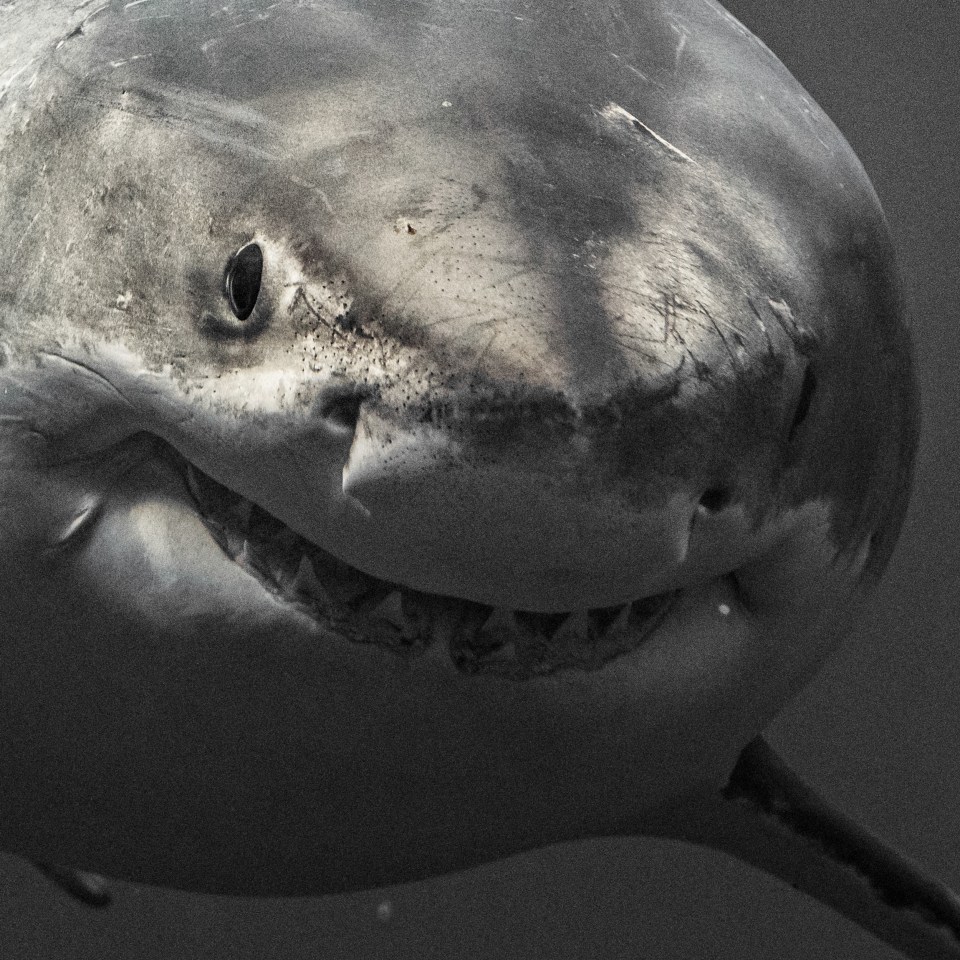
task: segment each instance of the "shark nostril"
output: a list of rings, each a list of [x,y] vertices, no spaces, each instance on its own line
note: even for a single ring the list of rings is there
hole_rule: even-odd
[[[333,389],[322,397],[319,407],[319,414],[325,423],[339,431],[354,433],[356,429],[361,407],[365,399],[365,394],[352,387]]]

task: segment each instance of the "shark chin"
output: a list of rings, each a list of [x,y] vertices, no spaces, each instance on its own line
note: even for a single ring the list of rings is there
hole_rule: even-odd
[[[48,18],[9,7],[0,36],[0,488],[0,726],[0,845],[31,860],[67,891],[94,906],[109,901],[109,876],[208,893],[315,896],[421,879],[579,837],[643,834],[707,845],[744,859],[823,901],[913,958],[960,958],[960,905],[952,893],[815,796],[763,743],[762,729],[817,672],[869,601],[892,554],[907,505],[919,424],[909,333],[887,225],[866,173],[841,134],[773,55],[713,0],[560,2],[482,7],[361,0],[107,3],[95,7],[51,0]]]

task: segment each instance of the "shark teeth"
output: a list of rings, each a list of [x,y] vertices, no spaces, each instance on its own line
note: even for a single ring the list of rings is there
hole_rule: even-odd
[[[587,622],[587,634],[592,639],[601,639],[611,632],[625,627],[632,605],[624,605],[619,607],[597,608],[588,611]]]
[[[300,559],[296,573],[290,587],[292,593],[297,597],[329,605],[330,599],[316,575],[312,561],[304,554]]]
[[[640,644],[670,608],[674,592],[611,607],[547,613],[497,608],[462,599],[429,594],[373,577],[347,564],[296,533],[259,506],[218,483],[184,460],[186,486],[211,534],[225,553],[276,597],[351,640],[414,656],[435,645],[445,646],[458,670],[519,680],[568,668],[593,669]]]

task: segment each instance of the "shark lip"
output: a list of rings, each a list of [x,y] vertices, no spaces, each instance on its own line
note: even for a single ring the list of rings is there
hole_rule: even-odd
[[[490,606],[458,597],[427,593],[370,575],[346,563],[305,538],[251,500],[222,485],[188,461],[178,456],[188,490],[204,523],[227,557],[245,570],[274,597],[349,640],[382,647],[402,655],[416,656],[438,643],[445,645],[456,668],[466,674],[484,674],[522,680],[568,669],[593,670],[643,644],[669,612],[681,590],[670,590],[615,606],[544,613]]]

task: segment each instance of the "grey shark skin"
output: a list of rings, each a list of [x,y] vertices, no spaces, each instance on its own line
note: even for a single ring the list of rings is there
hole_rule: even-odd
[[[918,425],[909,347],[886,225],[867,177],[840,134],[759,40],[710,0],[506,2],[494,9],[448,0],[116,1],[3,8],[0,89],[0,544],[2,845],[38,861],[187,889],[248,894],[321,894],[416,879],[571,838],[643,832],[713,844],[792,880],[916,956],[958,956],[956,903],[896,858],[879,864],[871,838],[835,839],[833,820],[754,747],[740,752],[820,667],[874,587],[893,549],[905,507]]]

